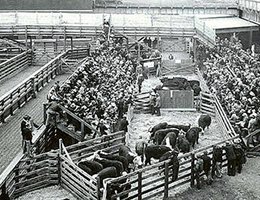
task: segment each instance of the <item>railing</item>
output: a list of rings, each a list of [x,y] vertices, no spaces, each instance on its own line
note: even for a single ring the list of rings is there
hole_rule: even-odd
[[[238,4],[241,9],[245,9],[244,8],[253,10],[258,11],[260,11],[260,2],[256,0],[238,0]]]
[[[79,199],[94,199],[94,200],[98,198],[98,181],[81,169],[73,162],[70,156],[62,142],[60,140],[60,155],[61,153],[60,160],[59,172],[60,176],[60,183],[62,187],[69,191],[73,194]]]
[[[168,177],[172,177],[172,171],[168,170],[173,167],[169,163],[170,160],[165,161],[154,164],[135,171],[126,175],[117,178],[111,179],[107,182],[107,188],[111,188],[111,184],[118,184],[119,181],[128,180],[127,184],[131,184],[131,189],[126,190],[113,195],[111,199],[116,199],[123,196],[128,195],[127,199],[150,199],[150,198],[160,194],[164,194],[164,198],[168,198],[168,190],[174,188],[181,186],[188,183],[192,186],[194,185],[194,160],[195,156],[201,155],[206,149],[208,152],[210,157],[212,157],[212,151],[214,145],[224,145],[227,141],[231,141],[239,137],[237,136],[221,142],[208,146],[183,155],[179,157],[180,165],[179,175],[177,181],[173,181]],[[226,157],[227,156],[223,155],[223,166],[226,166]],[[123,183],[119,186],[123,186],[127,183]],[[186,158],[183,162],[181,158]]]
[[[232,126],[224,110],[219,101],[219,100],[216,95],[213,95],[215,103],[216,115],[217,120],[218,122],[221,126],[224,132],[228,134],[229,137],[233,137],[237,135]]]
[[[62,65],[61,58],[67,53],[63,53],[58,56],[45,65],[40,69],[33,74],[9,92],[1,97],[0,100],[0,118],[1,122],[4,122],[7,117],[11,115],[13,115],[15,110],[20,108],[28,101],[33,97],[35,97],[37,92],[47,83],[58,74],[58,73],[61,69],[61,63]]]
[[[52,60],[46,64],[41,68],[9,92],[1,97],[0,98],[0,122],[5,122],[5,120],[8,116],[13,115],[15,110],[20,108],[33,97],[36,97],[37,92],[38,92],[52,79],[61,71],[62,64],[64,63],[63,59],[67,57],[74,56],[75,58],[74,50],[69,50],[66,52],[62,53]],[[85,49],[78,49],[77,52],[80,53],[80,57],[85,56],[89,51]]]
[[[5,78],[13,73],[18,70],[23,68],[24,67],[28,66],[31,62],[31,50],[27,50],[29,51],[26,51],[0,64],[0,80],[4,79]]]
[[[200,95],[200,111],[203,113],[208,114],[214,116],[215,116],[216,113],[215,108],[215,100],[211,94],[203,92],[201,92]]]
[[[86,37],[93,37],[100,35],[102,32],[102,26],[62,26],[40,25],[34,25],[36,26],[30,25],[26,26],[22,25],[10,26],[4,25],[0,27],[0,36],[16,35],[18,36],[27,34],[31,36],[40,36],[38,35],[47,36],[60,36],[73,37],[77,36]],[[185,28],[179,28],[157,27],[134,27],[116,26],[116,30],[121,32],[129,36],[152,36],[156,37],[167,36],[174,36],[174,37],[178,36],[191,37],[195,35],[195,31],[193,27]]]
[[[25,156],[20,152],[1,175],[0,178],[0,190],[1,188],[0,197],[1,199],[5,199],[5,196],[10,198],[13,199],[28,192],[41,188],[48,187],[46,186],[58,184],[58,156],[57,152],[50,152],[37,155],[30,158]]]
[[[196,32],[204,38],[213,44],[215,44],[216,35],[215,30],[207,26],[205,22],[202,20],[196,17],[194,19],[194,25],[196,29]]]

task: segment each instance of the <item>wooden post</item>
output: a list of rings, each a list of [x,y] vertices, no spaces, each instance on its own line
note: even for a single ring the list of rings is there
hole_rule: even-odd
[[[83,141],[85,134],[84,132],[85,126],[82,120],[81,123],[81,136]]]
[[[64,51],[66,51],[66,27],[64,25],[64,37],[63,35],[64,39]]]
[[[195,155],[193,152],[191,155],[192,160],[191,158],[191,181],[190,186],[193,187],[194,185],[194,181],[195,177],[194,174],[195,160]]]
[[[99,175],[96,179],[97,179],[97,200],[101,200],[100,187],[101,189],[100,185],[101,187],[101,183]],[[109,182],[107,186],[108,187],[110,182]]]
[[[45,103],[43,105],[43,123],[45,124],[46,123],[47,115],[47,105],[49,104]]]
[[[165,162],[165,173],[164,171],[165,176],[164,191],[164,199],[168,198],[168,192],[169,178],[169,162]]]
[[[71,50],[73,50],[73,38],[71,36],[70,40],[71,38]]]
[[[36,93],[35,80],[34,78],[31,78],[31,85],[32,97],[35,98],[36,98]]]
[[[59,144],[58,159],[58,184],[61,184],[61,157],[60,157],[62,154],[62,142],[63,144],[62,139],[59,139]]]
[[[141,57],[141,53],[140,50],[141,52],[140,48],[140,44],[138,42],[138,53],[137,51],[138,55],[138,60],[139,62]]]
[[[253,37],[253,34],[252,27],[250,27],[249,36],[249,47],[247,48],[251,49]]]
[[[138,200],[142,200],[142,172],[140,172],[142,171],[138,172]]]
[[[27,49],[28,47],[28,40],[27,42],[28,38],[28,33],[27,26],[25,26],[25,44]]]

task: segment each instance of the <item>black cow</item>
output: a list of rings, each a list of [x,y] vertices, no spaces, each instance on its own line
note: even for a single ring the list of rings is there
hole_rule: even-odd
[[[208,129],[211,124],[211,116],[207,114],[203,114],[199,117],[198,122],[198,126],[202,128],[203,130],[203,132],[206,127],[207,127]]]
[[[199,133],[201,133],[203,132],[202,128],[198,127],[193,127],[189,129],[186,134],[186,138],[192,146],[194,149],[195,145],[195,141],[198,145]]]
[[[162,156],[161,157],[159,160],[159,162],[170,159],[169,165],[169,169],[172,169],[173,174],[172,175],[172,181],[178,180],[177,179],[178,177],[179,167],[178,152],[174,150],[173,151],[167,152]]]
[[[98,173],[96,177],[99,177],[100,178],[101,188],[103,187],[103,180],[107,178],[116,178],[117,176],[117,171],[115,167],[107,167],[105,168]]]
[[[167,122],[162,122],[164,123],[160,123],[151,128],[151,129],[148,131],[152,133],[151,136],[151,138],[154,137],[155,132],[159,130],[167,128],[167,124],[168,126]]]
[[[177,136],[177,134],[173,132],[171,132],[167,134],[164,138],[161,144],[162,145],[167,145],[167,139],[168,139],[172,149],[174,149],[176,144]]]
[[[128,162],[128,164],[133,164],[133,168],[131,169],[135,170],[137,168],[141,168],[143,164],[142,161],[141,156],[139,156],[136,154],[132,152],[130,148],[124,145],[122,145],[121,147],[120,145],[119,151],[119,155],[124,157],[127,158]],[[129,170],[130,172],[130,169]]]
[[[179,135],[181,136],[178,136],[176,144],[178,149],[179,149],[180,152],[184,153],[188,153],[190,150],[190,144],[188,140],[186,139],[184,135]]]
[[[93,159],[95,160],[94,161],[98,162],[99,163],[103,166],[103,168],[111,167],[115,167],[117,172],[117,176],[120,176],[122,174],[123,170],[123,164],[121,162],[107,159],[103,158],[99,158],[97,157]]]
[[[147,163],[151,164],[151,158],[158,159],[160,159],[161,156],[167,152],[171,151],[172,150],[168,147],[163,145],[150,145],[146,147],[145,152],[145,156],[146,160],[145,161],[145,165],[149,164]]]
[[[165,129],[156,131],[155,136],[154,134],[154,138],[150,138],[153,140],[154,144],[159,145],[160,145],[165,137],[168,133],[173,132],[176,134],[177,137],[179,133],[179,129],[173,128],[168,128],[170,129]]]
[[[182,131],[186,132],[190,129],[191,125],[192,124],[186,125],[182,125],[168,124],[166,128],[177,128],[175,129],[184,130]]]
[[[102,152],[98,152],[98,154],[101,158],[105,158],[110,160],[119,161],[123,164],[124,171],[128,171],[128,166],[129,164],[127,158],[126,158],[123,156],[111,154],[106,153]]]
[[[78,164],[78,166],[86,172],[90,174],[91,175],[93,175],[99,173],[103,168],[103,167],[99,162],[86,160],[87,161],[83,161]]]
[[[120,145],[119,152],[119,156],[122,156],[126,158],[129,164],[132,163],[133,163],[133,161],[135,157],[132,152],[130,148],[128,146],[122,145],[121,147]]]

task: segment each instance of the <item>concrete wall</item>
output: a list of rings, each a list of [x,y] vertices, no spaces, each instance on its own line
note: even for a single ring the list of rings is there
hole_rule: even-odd
[[[0,10],[91,10],[93,6],[93,0],[0,0]]]

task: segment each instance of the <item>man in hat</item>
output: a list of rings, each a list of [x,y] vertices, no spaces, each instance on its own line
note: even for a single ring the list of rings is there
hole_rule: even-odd
[[[223,160],[222,155],[223,157],[223,151],[221,147],[217,145],[215,146],[213,146],[212,161],[212,177],[216,176],[217,178],[221,178],[222,176],[222,164]]]
[[[227,161],[227,165],[228,173],[227,171],[228,176],[235,176],[236,172],[236,156],[234,148],[234,145],[229,142],[226,142],[226,146],[225,144],[224,149],[226,152]]]
[[[153,92],[150,93],[149,102],[151,113],[153,116],[155,113],[155,108],[156,98],[156,94]]]
[[[206,182],[209,186],[212,182],[211,173],[210,174],[211,170],[211,159],[208,155],[208,152],[206,151],[204,151],[202,156],[201,157],[203,160],[203,169],[205,173],[206,177]]]
[[[194,168],[195,177],[194,177],[196,181],[196,185],[197,189],[201,189],[201,187],[200,176],[203,171],[203,159],[201,157],[197,157],[199,158],[196,158]]]
[[[21,123],[22,140],[22,142],[23,152],[26,153],[30,152],[32,141],[33,133],[32,135],[33,129],[34,127],[38,128],[38,125],[34,123],[30,116],[29,115],[25,115]]]
[[[156,96],[155,103],[154,109],[155,107],[155,112],[157,116],[161,116],[160,107],[161,109],[161,99],[159,94],[157,92]]]

